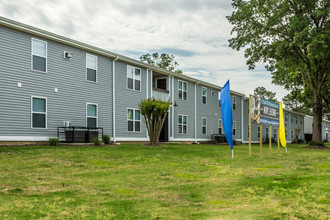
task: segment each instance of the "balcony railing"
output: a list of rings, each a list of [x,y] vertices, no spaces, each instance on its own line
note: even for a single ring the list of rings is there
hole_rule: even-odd
[[[159,99],[163,101],[168,101],[169,99],[169,92],[170,91],[156,88],[153,88],[153,93],[152,97],[155,99]]]

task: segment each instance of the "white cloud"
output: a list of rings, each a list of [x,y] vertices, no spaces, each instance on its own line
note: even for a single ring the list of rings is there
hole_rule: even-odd
[[[186,74],[214,84],[223,85],[229,78],[231,82],[231,89],[249,95],[256,87],[263,86],[270,90],[277,92],[277,97],[281,98],[287,93],[283,88],[271,84],[271,75],[265,70],[248,71],[242,51],[237,52],[228,47],[228,40],[230,36],[231,27],[226,18],[232,11],[230,1],[208,0],[179,0],[175,1],[155,0],[142,0],[138,1],[130,0],[113,1],[99,0],[73,0],[69,1],[57,0],[48,1],[44,0],[19,0],[15,1],[5,0],[0,0],[0,14],[3,16],[90,44],[136,58],[144,53],[151,51],[173,51],[181,68]]]

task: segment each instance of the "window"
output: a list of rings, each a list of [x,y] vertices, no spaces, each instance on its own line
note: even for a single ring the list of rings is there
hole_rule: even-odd
[[[293,123],[293,116],[291,114],[291,123]]]
[[[293,138],[293,131],[291,129],[291,141]]]
[[[300,120],[300,124],[302,125],[302,120]]]
[[[32,38],[32,70],[40,71],[43,72],[47,72],[47,42],[39,40]]]
[[[298,120],[296,115],[295,118],[296,124],[298,124]]]
[[[178,83],[178,89],[179,99],[183,100],[187,100],[187,82],[179,80]]]
[[[285,122],[289,121],[288,120],[287,116],[286,118],[285,116]]]
[[[258,126],[258,138],[260,138],[260,126]]]
[[[236,123],[237,122],[233,121],[233,135],[236,135]]]
[[[178,133],[181,134],[187,134],[187,115],[180,115],[179,113],[178,118]]]
[[[223,129],[222,119],[219,119],[218,122],[218,134],[222,134],[222,127]]]
[[[90,128],[96,128],[98,125],[98,108],[97,104],[90,103],[86,103],[86,118],[87,118],[86,122],[86,126]]]
[[[247,132],[249,138],[249,124],[248,126],[248,131]]]
[[[207,118],[203,117],[202,118],[202,134],[206,135],[207,133]]]
[[[287,140],[287,136],[288,130],[285,130],[285,136]]]
[[[266,135],[265,133],[266,140],[269,136],[269,128],[267,126],[266,129],[265,128],[266,131]]]
[[[130,66],[127,66],[127,88],[133,90],[140,91],[141,89],[141,69]]]
[[[277,129],[274,128],[273,133],[273,137],[276,141],[277,137]]]
[[[221,109],[221,101],[220,92],[218,92],[218,98],[219,106]]]
[[[86,66],[87,72],[86,81],[93,82],[97,82],[97,56],[92,55],[90,54],[86,54]]]
[[[233,110],[236,110],[236,96],[233,96],[232,99],[233,106]]]
[[[202,88],[202,102],[203,104],[207,104],[207,88],[203,87]]]
[[[36,97],[32,96],[31,99],[31,115],[32,113],[31,119],[32,117],[31,123],[31,127],[34,128],[47,128],[47,99],[42,97]]]
[[[140,132],[141,130],[140,110],[134,109],[128,109],[127,115],[128,125],[128,131],[136,132]]]

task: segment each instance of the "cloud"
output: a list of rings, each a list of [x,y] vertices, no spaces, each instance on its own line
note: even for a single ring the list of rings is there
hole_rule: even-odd
[[[231,89],[249,95],[257,86],[263,86],[277,93],[277,97],[281,99],[287,93],[282,87],[271,85],[271,74],[265,71],[262,64],[257,65],[256,69],[252,71],[248,70],[243,51],[235,51],[228,47],[228,39],[232,37],[230,33],[232,27],[225,17],[232,13],[231,1],[211,0],[178,0],[174,1],[156,0],[125,0],[117,1],[95,0],[72,0],[68,1],[60,0],[31,0],[27,1],[23,0],[12,1],[8,0],[0,0],[0,14],[6,17],[62,35],[137,59],[141,54],[156,52],[173,54],[180,65],[179,68],[183,70],[186,74],[217,85],[223,85],[229,78],[231,82]]]

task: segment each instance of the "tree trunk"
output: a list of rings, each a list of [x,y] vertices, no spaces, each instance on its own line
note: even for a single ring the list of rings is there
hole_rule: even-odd
[[[316,95],[314,98],[315,104],[314,102],[313,111],[313,130],[312,141],[318,143],[322,142],[322,100],[321,95]]]

